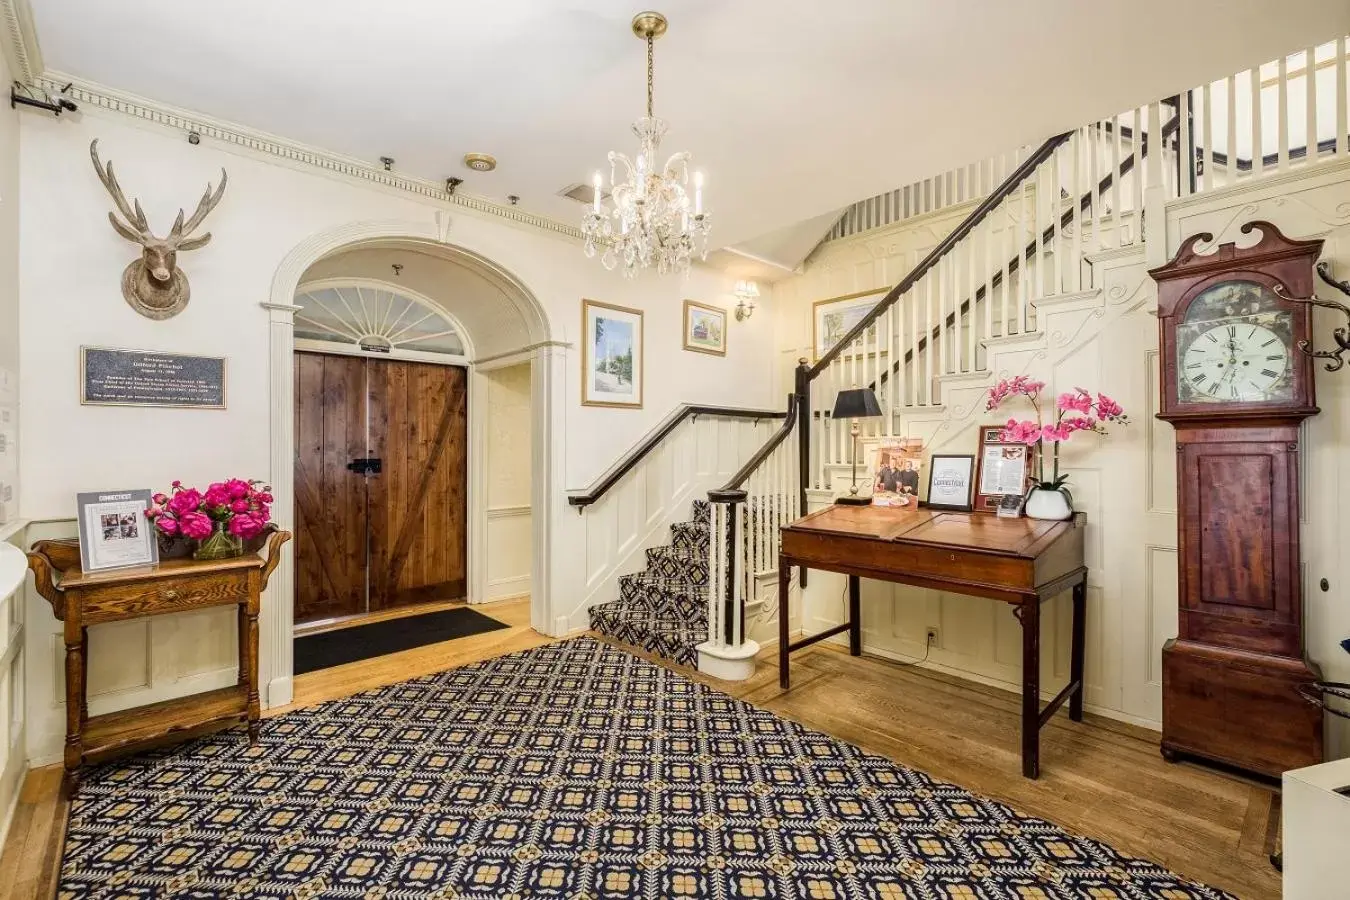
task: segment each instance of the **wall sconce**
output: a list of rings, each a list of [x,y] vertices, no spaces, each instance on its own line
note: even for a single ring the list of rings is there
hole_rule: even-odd
[[[756,307],[756,300],[759,296],[759,291],[755,281],[741,280],[736,282],[733,294],[738,300],[735,310],[735,316],[738,321],[743,321],[751,317]]]

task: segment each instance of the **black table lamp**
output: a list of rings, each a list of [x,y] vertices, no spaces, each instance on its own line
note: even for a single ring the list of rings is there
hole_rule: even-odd
[[[857,466],[859,427],[859,419],[865,417],[879,417],[884,414],[872,388],[855,388],[840,391],[837,395],[832,415],[835,421],[846,418],[852,419],[850,431],[853,440],[852,461],[852,483],[848,495],[837,498],[835,502],[848,505],[866,505],[871,502],[869,497],[858,497]]]

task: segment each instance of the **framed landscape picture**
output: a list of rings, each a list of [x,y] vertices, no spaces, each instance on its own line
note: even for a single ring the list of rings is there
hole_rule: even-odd
[[[582,405],[628,408],[641,408],[643,385],[643,311],[584,299],[582,314]]]
[[[831,350],[888,293],[889,287],[876,290],[813,302],[813,343],[814,357],[818,360]],[[874,347],[877,339],[877,329],[875,323],[865,333],[869,347]]]
[[[683,349],[691,351],[725,356],[727,344],[726,332],[727,310],[685,299],[684,304],[684,336]]]

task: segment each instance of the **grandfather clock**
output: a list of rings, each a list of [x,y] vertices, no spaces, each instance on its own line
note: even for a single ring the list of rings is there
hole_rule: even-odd
[[[1163,650],[1163,756],[1198,756],[1268,776],[1323,760],[1322,712],[1301,697],[1297,687],[1320,679],[1320,671],[1304,657],[1299,516],[1299,428],[1303,419],[1316,414],[1312,358],[1296,350],[1299,341],[1309,339],[1311,307],[1286,300],[1313,294],[1313,267],[1323,242],[1287,240],[1270,222],[1245,223],[1242,234],[1259,233],[1259,241],[1243,249],[1230,242],[1202,256],[1195,245],[1214,240],[1208,233],[1189,237],[1171,262],[1150,272],[1158,283],[1162,373],[1161,418],[1177,429],[1180,633]]]

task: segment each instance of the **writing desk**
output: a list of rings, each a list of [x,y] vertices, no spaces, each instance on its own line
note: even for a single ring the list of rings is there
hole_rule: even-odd
[[[1087,568],[1084,564],[1084,514],[1078,513],[1069,521],[1053,522],[1022,518],[1000,518],[988,514],[838,505],[824,508],[783,528],[779,566],[779,663],[781,688],[789,688],[789,653],[847,630],[851,655],[861,655],[860,579],[864,577],[932,589],[990,598],[1011,604],[1023,630],[1022,699],[1022,769],[1028,779],[1039,776],[1039,730],[1068,699],[1070,719],[1082,720]],[[848,575],[848,622],[790,643],[787,609],[791,567],[831,571]],[[1042,709],[1040,701],[1040,605],[1069,588],[1073,597],[1070,683]]]

